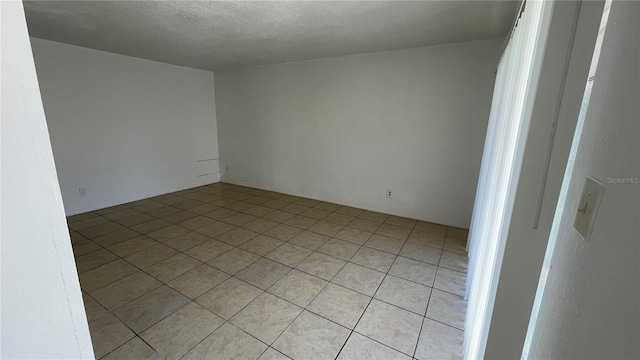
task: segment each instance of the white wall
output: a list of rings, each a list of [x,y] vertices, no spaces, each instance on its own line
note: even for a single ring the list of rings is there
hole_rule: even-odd
[[[219,180],[218,161],[197,162],[203,160],[218,158],[213,73],[205,71],[171,65],[33,38],[32,43],[39,81],[61,188],[67,214],[73,214],[209,183]],[[80,187],[86,188],[86,196],[80,196]]]
[[[456,226],[469,226],[490,106],[496,64],[503,38],[466,43],[321,59],[216,72],[216,101],[221,160],[222,180],[232,182]],[[392,199],[385,198],[386,189],[392,189]]]
[[[586,359],[640,359],[640,225],[640,185],[632,182],[640,176],[640,129],[639,125],[640,113],[640,59],[639,55],[640,33],[640,2],[613,1],[588,109],[579,142],[559,226],[547,280],[530,349],[530,359],[559,359],[563,358]],[[586,176],[592,176],[604,182],[605,192],[589,242],[582,239],[572,225]],[[632,178],[631,182],[616,183],[616,178]]]
[[[0,6],[1,22],[1,158],[2,170],[0,199],[1,219],[1,312],[0,359],[74,359],[94,357],[61,198],[31,50],[21,1],[1,1]]]

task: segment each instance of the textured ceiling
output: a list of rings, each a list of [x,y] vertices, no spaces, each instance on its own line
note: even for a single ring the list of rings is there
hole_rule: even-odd
[[[377,51],[400,49],[505,36],[514,17],[517,1],[301,1],[278,2],[258,1],[253,2],[241,1],[216,2],[212,1],[24,1],[30,35],[35,37],[179,65],[209,70],[242,67]]]

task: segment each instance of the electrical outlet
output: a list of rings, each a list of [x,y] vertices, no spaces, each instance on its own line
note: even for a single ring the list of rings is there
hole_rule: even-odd
[[[392,191],[391,189],[387,189],[386,192],[386,197],[388,198],[392,198]]]
[[[83,188],[79,188],[79,192],[80,196],[85,196],[86,194],[86,188],[82,187]]]

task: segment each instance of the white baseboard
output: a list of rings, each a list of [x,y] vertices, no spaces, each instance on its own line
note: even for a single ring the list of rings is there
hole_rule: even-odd
[[[443,225],[461,228],[469,229],[470,224],[444,219],[428,217],[416,214],[408,213],[400,211],[390,211],[386,209],[377,208],[355,202],[346,202],[341,199],[333,199],[318,195],[286,190],[278,188],[272,188],[244,181],[241,181],[225,177],[221,177],[221,181],[227,183],[255,188],[269,191],[273,191],[296,196],[303,197],[326,202],[363,209],[371,211],[380,212],[392,215],[414,219],[433,223]]]
[[[114,199],[114,200],[97,204],[93,204],[89,206],[78,209],[65,210],[66,216],[70,216],[106,208],[145,199],[152,197],[188,189],[219,182],[220,180],[220,173],[212,174],[205,179],[199,178],[193,183],[185,185],[178,185],[159,191],[144,193],[139,194],[133,197],[122,198]]]

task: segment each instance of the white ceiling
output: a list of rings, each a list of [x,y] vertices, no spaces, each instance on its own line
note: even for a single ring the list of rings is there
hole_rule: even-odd
[[[30,34],[35,37],[179,65],[209,70],[250,66],[377,51],[400,49],[505,36],[515,15],[516,1],[294,1],[280,2],[258,1],[230,1],[224,2],[202,1],[24,1]]]

